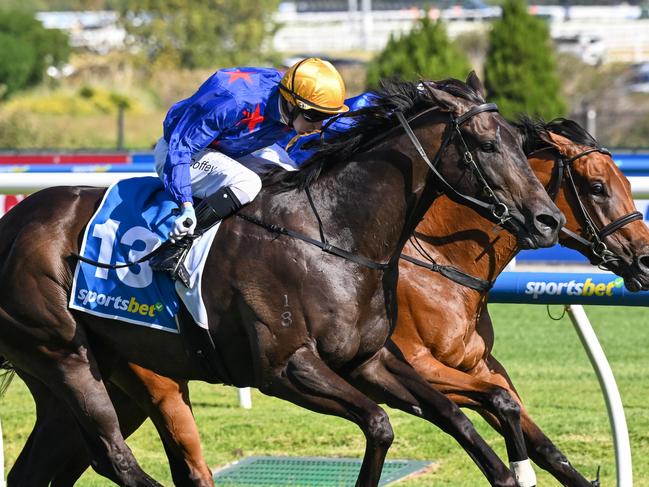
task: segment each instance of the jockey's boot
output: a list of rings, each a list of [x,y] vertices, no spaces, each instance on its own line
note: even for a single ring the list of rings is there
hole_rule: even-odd
[[[175,242],[168,240],[163,243],[149,261],[152,270],[168,272],[174,280],[179,279],[186,287],[190,287],[190,276],[183,263],[191,247],[194,240],[220,221],[233,214],[243,206],[232,190],[228,187],[223,187],[213,194],[200,201],[196,208],[197,225],[195,234],[181,239]]]

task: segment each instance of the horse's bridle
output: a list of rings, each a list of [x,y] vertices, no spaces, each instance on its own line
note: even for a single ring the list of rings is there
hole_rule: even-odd
[[[565,174],[570,184],[569,187],[578,203],[585,225],[585,236],[581,236],[564,227],[560,230],[565,234],[590,249],[591,253],[599,260],[598,267],[610,270],[606,265],[623,259],[609,249],[603,240],[628,224],[634,221],[643,219],[643,215],[638,211],[628,213],[601,228],[597,226],[581,200],[574,178],[571,165],[574,161],[589,154],[597,152],[611,157],[611,153],[607,149],[595,146],[568,158],[560,153],[557,159],[557,177],[549,194],[554,198],[558,192]]]
[[[460,127],[474,116],[480,113],[490,111],[498,111],[497,105],[493,103],[484,103],[472,108],[456,118],[449,112],[449,120],[442,143],[436,153],[435,157],[432,162],[402,112],[397,111],[396,116],[418,153],[426,163],[431,171],[448,191],[457,197],[489,212],[498,223],[502,225],[511,218],[508,207],[501,202],[487,181],[479,165],[475,160],[461,132]],[[469,167],[482,186],[482,191],[492,203],[486,203],[478,199],[459,192],[451,185],[437,169],[437,165],[445,150],[456,134],[464,147],[463,158],[465,165]],[[410,118],[410,122],[432,111],[437,110],[434,106]]]
[[[567,158],[559,152],[559,156],[556,160],[557,175],[550,184],[548,192],[553,200],[558,196],[564,176],[567,176],[573,195],[577,201],[585,223],[586,239],[565,227],[560,228],[562,232],[586,247],[590,249],[591,253],[598,259],[597,265],[606,270],[612,270],[607,267],[608,264],[622,260],[618,255],[608,249],[603,239],[632,222],[643,219],[642,213],[635,211],[627,214],[606,225],[601,229],[597,226],[581,200],[574,178],[571,165],[574,161],[589,154],[596,152],[609,156],[612,154],[605,148],[598,147],[588,149],[574,156]],[[417,265],[439,273],[454,282],[480,292],[488,291],[493,283],[470,275],[452,266],[444,266],[436,263],[433,258],[426,251],[415,236],[411,243],[428,263],[402,254],[401,258]]]

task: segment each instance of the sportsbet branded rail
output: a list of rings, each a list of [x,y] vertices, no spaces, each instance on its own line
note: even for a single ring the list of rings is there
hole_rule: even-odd
[[[630,441],[621,397],[608,361],[582,305],[606,305],[649,306],[649,292],[632,293],[625,288],[623,279],[609,273],[505,272],[499,276],[489,296],[489,303],[554,304],[563,304],[585,349],[598,378],[604,397],[612,430],[616,461],[617,479],[617,487],[633,487]]]
[[[489,295],[489,302],[496,303],[553,304],[560,304],[573,305],[577,304],[602,305],[649,306],[649,292],[641,292],[633,293],[625,288],[623,279],[610,273],[564,273],[542,272],[505,272],[500,275]]]

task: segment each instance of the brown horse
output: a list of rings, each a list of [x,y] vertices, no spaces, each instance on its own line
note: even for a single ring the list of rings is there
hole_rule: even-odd
[[[248,221],[236,218],[224,221],[208,256],[203,289],[209,317],[209,336],[217,349],[208,366],[199,357],[188,356],[182,337],[119,323],[68,310],[67,300],[82,232],[104,191],[90,188],[52,188],[28,197],[0,220],[0,352],[28,380],[36,398],[44,386],[68,407],[80,425],[96,471],[121,485],[158,485],[142,471],[125,443],[102,377],[115,362],[131,362],[168,376],[255,387],[263,392],[319,412],[340,416],[356,423],[366,436],[366,450],[356,485],[376,486],[393,433],[385,412],[361,391],[374,391],[389,404],[403,408],[442,427],[466,449],[493,485],[515,485],[513,476],[452,402],[429,387],[410,367],[382,351],[393,325],[398,261],[404,243],[440,189],[452,190],[455,197],[486,207],[512,227],[528,245],[552,245],[564,219],[532,173],[522,151],[518,133],[484,101],[478,77],[470,76],[469,85],[453,80],[423,89],[415,83],[392,82],[379,94],[380,104],[364,111],[361,122],[312,159],[304,170],[271,181],[271,187],[285,191],[265,191],[245,211]],[[250,224],[250,220],[274,223],[301,233],[301,238],[280,237],[263,226]],[[305,240],[329,234],[323,253]],[[41,472],[21,470],[31,477],[26,485],[44,485]],[[180,312],[181,328],[192,326],[186,312]],[[488,195],[490,205],[474,199],[478,195]],[[425,155],[436,150],[434,165]],[[398,118],[405,130],[395,129]],[[412,130],[405,117],[411,117]]]
[[[425,255],[441,265],[454,265],[471,274],[463,282],[484,290],[474,290],[405,260],[399,264],[403,272],[399,280],[399,319],[392,338],[420,373],[460,405],[478,410],[506,437],[510,460],[524,459],[525,443],[533,459],[565,485],[590,486],[528,416],[504,369],[490,353],[493,342],[493,332],[486,308],[486,289],[520,248],[510,233],[493,233],[493,223],[443,196],[435,201],[417,228],[416,237],[404,248],[404,255],[420,260]],[[589,215],[596,215],[591,222],[597,227],[604,228],[615,222],[627,223],[605,239],[613,254],[603,254],[600,249],[566,236],[563,243],[580,250],[597,264],[607,261],[607,265],[624,277],[628,288],[646,288],[649,283],[646,264],[649,247],[649,232],[642,222],[630,222],[637,218],[628,183],[607,153],[580,127],[571,121],[559,120],[545,127],[526,122],[520,126],[526,133],[527,150],[534,154],[528,159],[535,173],[548,187],[567,219],[567,227],[579,235],[587,235]],[[185,382],[168,379],[134,365],[121,364],[119,383],[126,384],[132,399],[115,387],[111,392],[125,434],[131,434],[149,414],[161,433],[176,485],[212,485],[211,476],[200,452],[200,443],[189,405]],[[32,467],[47,471],[56,485],[70,485],[87,467],[81,438],[71,441],[69,416],[54,399],[50,405],[41,399],[37,428],[39,435],[36,442],[43,450],[32,449]],[[50,438],[62,438],[65,432],[66,443],[52,442]],[[458,274],[446,268],[442,271],[457,278]],[[599,232],[590,230],[591,238]],[[52,451],[60,452],[52,459]]]
[[[566,486],[587,486],[591,485],[569,462],[528,415],[505,369],[491,353],[494,337],[492,324],[487,309],[487,289],[476,290],[417,265],[407,261],[400,264],[398,322],[392,338],[412,366],[431,384],[461,406],[476,410],[505,437],[508,452],[515,450],[524,438],[531,459]],[[573,233],[565,233],[561,240],[563,245],[579,250],[596,265],[604,266],[623,277],[627,288],[635,291],[649,288],[649,232],[634,204],[629,183],[606,151],[600,148],[596,141],[573,121],[559,120],[547,125],[552,140],[531,138],[533,152],[529,160],[536,175],[549,188],[567,219],[567,226]],[[452,265],[485,283],[492,283],[519,250],[515,238],[506,232],[494,233],[490,224],[476,213],[442,197],[435,201],[404,250],[404,254],[413,258],[433,261],[440,265]],[[514,398],[520,408],[510,408],[510,398]],[[533,131],[533,127],[527,122],[526,129]]]

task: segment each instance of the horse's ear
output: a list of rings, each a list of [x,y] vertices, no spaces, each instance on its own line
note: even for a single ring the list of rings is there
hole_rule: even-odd
[[[484,86],[473,69],[467,77],[466,84],[469,86],[485,100],[485,93]]]
[[[570,145],[572,141],[563,136],[550,131],[543,131],[544,134],[547,135],[547,138],[544,137],[543,140],[547,143],[557,148],[561,148],[561,146]]]
[[[440,108],[447,111],[452,112],[456,111],[460,104],[457,97],[441,89],[436,88],[434,84],[429,84],[425,87],[430,94],[433,99]]]

